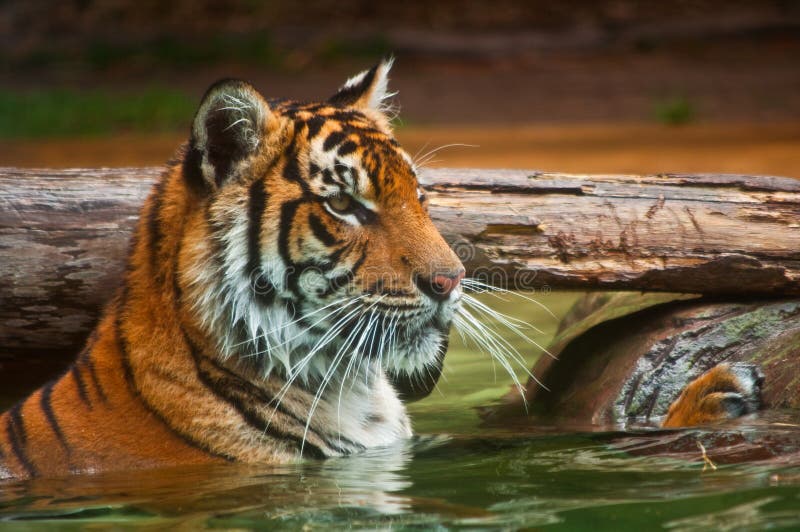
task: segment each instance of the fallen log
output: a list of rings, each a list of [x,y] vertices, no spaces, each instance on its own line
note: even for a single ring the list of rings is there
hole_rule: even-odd
[[[426,169],[419,178],[431,197],[431,217],[466,265],[470,275],[512,288],[542,290],[555,288],[671,291],[712,295],[761,296],[800,295],[800,181],[788,178],[722,175],[578,175],[502,170]],[[120,279],[130,234],[137,220],[139,208],[161,169],[153,168],[34,170],[0,168],[0,344],[6,352],[16,349],[71,349],[80,343]]]
[[[756,366],[763,377],[759,398],[762,409],[800,409],[800,298],[740,301],[715,301],[704,298],[668,301],[664,294],[617,293],[592,293],[579,300],[564,319],[547,351],[553,356],[541,356],[530,372],[537,377],[526,382],[524,393],[527,409],[518,390],[511,389],[500,404],[484,410],[484,420],[490,424],[504,425],[522,420],[561,424],[618,426],[661,423],[670,405],[689,382],[720,363],[744,363]]]
[[[697,442],[702,442],[702,455],[719,464],[746,463],[797,463],[800,456],[798,414],[800,410],[800,299],[721,301],[697,298],[668,301],[668,294],[621,292],[592,292],[579,299],[563,320],[548,350],[553,356],[541,356],[531,371],[537,377],[526,382],[524,396],[512,388],[499,402],[479,410],[485,426],[526,430],[539,426],[572,431],[626,431],[613,439],[612,445],[621,452],[645,456],[657,455],[697,461]],[[727,402],[746,401],[741,408],[759,408],[738,419],[690,430],[666,431],[639,430],[661,425],[671,404],[691,381],[722,362],[756,378],[754,391],[739,397],[729,389],[709,388],[708,393],[728,392]]]

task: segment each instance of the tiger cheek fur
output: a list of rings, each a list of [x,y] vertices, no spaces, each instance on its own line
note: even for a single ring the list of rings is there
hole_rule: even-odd
[[[144,206],[132,244],[123,286],[108,307],[83,351],[67,372],[13,407],[0,418],[0,477],[26,477],[219,461],[278,463],[309,457],[339,456],[400,441],[411,436],[410,424],[397,391],[408,397],[402,381],[421,373],[438,375],[453,314],[458,307],[463,267],[431,223],[411,160],[394,139],[383,109],[390,60],[352,78],[327,102],[311,104],[265,99],[245,81],[225,80],[213,85],[205,95],[193,123],[190,140],[169,165]]]

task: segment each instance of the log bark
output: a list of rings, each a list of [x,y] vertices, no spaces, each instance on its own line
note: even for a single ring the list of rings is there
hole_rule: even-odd
[[[763,377],[759,397],[761,409],[799,409],[800,405],[800,299],[749,301],[710,301],[706,298],[664,302],[661,295],[618,292],[587,295],[567,314],[548,350],[553,356],[541,356],[531,371],[539,380],[529,379],[525,387],[526,408],[517,389],[510,390],[500,405],[484,409],[485,422],[502,426],[523,421],[579,425],[614,425],[660,424],[670,405],[689,382],[720,363],[743,363],[756,366]]]
[[[419,179],[430,195],[432,219],[466,265],[470,275],[483,277],[491,283],[517,288],[549,290],[553,288],[645,290],[745,296],[800,295],[800,181],[788,178],[721,175],[579,175],[501,170],[425,169]],[[139,208],[161,170],[157,168],[27,170],[0,168],[0,346],[6,349],[66,349],[79,344],[121,278],[130,234],[137,220]]]

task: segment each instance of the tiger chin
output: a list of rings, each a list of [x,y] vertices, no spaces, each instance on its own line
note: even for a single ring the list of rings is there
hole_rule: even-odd
[[[341,456],[402,441],[412,435],[403,400],[427,394],[439,376],[450,324],[459,304],[464,268],[432,223],[413,162],[393,137],[385,107],[390,60],[350,78],[327,102],[307,104],[286,100],[266,100],[249,83],[223,79],[207,91],[194,118],[189,140],[168,165],[144,205],[133,238],[123,285],[105,310],[83,351],[61,377],[47,384],[0,416],[0,478],[19,478],[215,462],[286,463],[309,457]]]

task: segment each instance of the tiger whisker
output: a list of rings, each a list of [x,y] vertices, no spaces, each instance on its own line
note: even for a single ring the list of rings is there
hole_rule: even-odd
[[[394,347],[392,342],[399,320],[399,310],[395,308],[390,319],[388,330],[389,328],[388,338],[386,344],[386,350],[393,353]],[[383,357],[385,350],[381,347],[378,354],[378,369],[379,373],[382,372],[383,364]],[[367,376],[367,386],[369,383],[369,376]]]
[[[492,345],[499,349],[520,365],[528,376],[535,379],[532,373],[530,372],[522,354],[518,350],[518,349],[495,331],[487,327],[479,320],[468,311],[462,307],[459,311],[461,315],[468,319],[476,328],[484,333],[484,337]]]
[[[530,328],[540,333],[543,332],[533,325],[525,321],[503,313],[490,307],[471,295],[463,292],[462,296],[464,301],[467,301],[473,303],[491,313],[498,318],[498,322],[502,318],[505,325],[506,321],[511,326],[516,327],[520,329],[525,328]]]
[[[337,320],[333,326],[317,342],[303,358],[289,370],[289,378],[273,399],[276,403],[275,407],[267,423],[267,427],[269,426],[282,401],[292,384],[305,366],[310,363],[312,357],[332,342],[347,324],[353,315],[371,309],[381,301],[385,296],[381,296],[366,309],[359,308],[353,309],[344,316]],[[360,297],[355,300],[364,299]],[[358,323],[354,329],[358,328]]]
[[[357,298],[348,302],[342,306],[330,312],[318,320],[306,329],[311,329],[326,320],[340,312],[344,311],[349,307],[358,302],[360,298]],[[307,334],[307,330],[302,330],[295,335],[285,340],[281,343],[271,347],[272,350],[287,345],[294,340]],[[243,358],[262,355],[265,351],[256,352],[256,353],[244,356]],[[269,344],[267,350],[270,350]],[[265,337],[266,334],[260,337]]]
[[[337,407],[337,418],[338,426],[341,426],[341,401],[345,383],[349,374],[351,368],[355,361],[363,357],[361,353],[360,349],[372,329],[375,320],[377,316],[376,311],[374,309],[370,311],[370,315],[367,321],[358,343],[355,347],[353,351],[354,356],[352,356],[341,379],[340,389],[339,391]]]
[[[369,372],[369,356],[361,355],[355,372],[352,379],[348,392],[351,392],[354,386],[358,381],[358,376],[361,371],[361,366],[364,361],[367,360],[367,366],[365,369],[365,374],[368,374]],[[370,338],[370,342],[369,346],[368,353],[372,353],[372,343],[374,339],[378,328],[377,325],[373,329]],[[384,320],[386,317],[379,313],[378,315],[381,323],[381,327]],[[365,376],[365,380],[368,381],[368,377]]]
[[[269,427],[286,394],[294,382],[302,373],[302,369],[309,363],[316,353],[331,342],[346,325],[351,316],[358,312],[359,309],[355,309],[339,319],[316,343],[309,352],[299,361],[289,369],[287,380],[273,399],[275,406],[266,424],[266,428]]]
[[[430,143],[430,141],[426,141],[421,148],[418,149],[412,157],[411,156],[412,161],[415,161],[415,165],[418,159],[419,155],[423,150],[427,148]]]
[[[341,402],[345,383],[352,367],[359,359],[360,357],[357,346],[354,352],[355,356],[351,356],[350,359],[340,380],[340,388],[338,396],[337,405],[337,426],[341,427]],[[339,433],[341,443],[341,429]]]
[[[557,359],[557,357],[551,353],[544,347],[524,333],[512,322],[508,320],[509,316],[494,310],[484,304],[478,300],[466,294],[463,294],[463,302],[487,318],[495,320],[517,336],[533,345],[553,359]],[[542,333],[538,328],[532,326],[537,332]]]
[[[417,159],[416,157],[413,159],[416,166],[424,165],[431,156],[440,151],[447,148],[454,147],[472,147],[476,148],[480,146],[476,145],[460,143],[453,143],[449,144],[445,144],[430,150]]]
[[[484,283],[474,278],[465,278],[461,280],[461,285],[466,289],[471,289],[473,290],[480,289],[482,293],[487,293],[496,297],[500,297],[495,293],[497,292],[511,296],[518,297],[533,303],[543,309],[555,319],[559,318],[545,305],[539,301],[518,292],[509,290]]]
[[[331,379],[352,342],[355,335],[361,326],[363,318],[362,314],[353,328],[333,359],[328,370],[323,378],[319,388],[316,393],[308,412],[308,417],[306,422],[301,444],[300,453],[302,455],[305,443],[312,419],[318,405]]]
[[[277,333],[291,326],[302,322],[306,320],[310,317],[319,313],[333,306],[345,304],[345,306],[349,306],[367,296],[361,295],[354,297],[345,297],[339,298],[315,310],[309,312],[291,321],[264,332],[257,336],[231,345],[230,347],[234,348],[254,341],[260,338],[266,337],[268,335]],[[330,313],[321,320],[313,324],[316,325],[328,317],[330,317]]]
[[[367,328],[365,329],[365,333],[369,333],[370,329],[372,330],[372,336],[374,337],[376,327],[370,325],[382,315],[373,308],[388,295],[383,295],[365,310],[371,310],[370,319]],[[358,362],[354,379],[354,384],[360,370],[362,362],[366,357],[357,353],[357,358],[363,359]],[[361,341],[359,341],[359,345],[355,347],[357,351],[361,346]],[[353,386],[351,385],[348,391],[351,391]],[[341,389],[340,391],[340,401],[341,399]],[[347,378],[346,377],[343,377],[343,381]],[[371,342],[370,347],[371,349]]]
[[[489,353],[507,372],[512,378],[516,387],[520,393],[527,408],[523,387],[509,363],[508,358],[518,364],[531,379],[539,385],[546,389],[548,388],[529,370],[524,358],[517,348],[511,344],[507,340],[485,325],[462,306],[458,310],[453,323],[460,334],[462,331],[473,340],[483,350]],[[513,331],[530,341],[510,320],[503,319],[501,313],[496,317],[491,309],[483,305],[470,304],[475,302],[474,298],[465,298],[465,303],[484,315],[495,319]],[[531,341],[534,345],[538,345]]]
[[[527,412],[527,402],[523,388],[519,380],[508,362],[501,353],[496,351],[490,347],[486,345],[480,331],[473,330],[473,326],[460,316],[456,316],[453,323],[458,327],[463,327],[466,333],[484,350],[492,356],[492,359],[497,361],[507,372],[511,377],[522,399]]]

